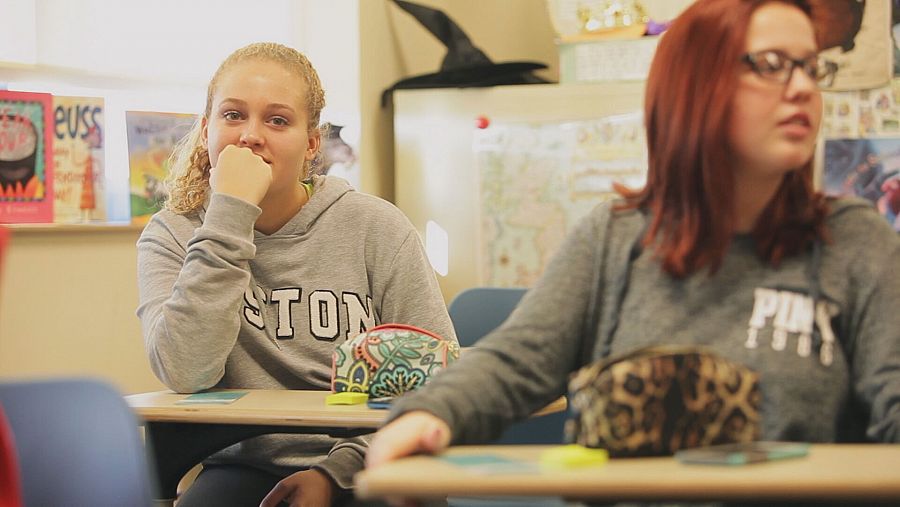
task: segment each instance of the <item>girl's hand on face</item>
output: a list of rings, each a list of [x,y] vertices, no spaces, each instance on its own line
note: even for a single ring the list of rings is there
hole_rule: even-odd
[[[257,206],[266,194],[272,182],[272,171],[271,166],[249,148],[232,145],[227,145],[219,154],[216,167],[210,170],[210,186],[214,192],[225,194],[241,199]]]
[[[370,444],[367,454],[366,467],[374,467],[401,457],[419,453],[436,453],[445,449],[449,444],[451,433],[449,426],[441,419],[429,413],[422,411],[413,411],[398,418],[379,430]]]

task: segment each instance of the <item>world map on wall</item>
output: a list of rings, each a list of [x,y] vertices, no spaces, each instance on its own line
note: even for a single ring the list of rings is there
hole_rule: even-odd
[[[641,187],[645,181],[647,164],[645,139],[641,113],[633,113],[593,120],[559,123],[521,123],[493,124],[482,130],[476,130],[473,145],[479,176],[481,230],[479,240],[480,283],[486,286],[509,287],[531,287],[573,226],[596,205],[615,196],[611,183],[618,182],[632,188]]]

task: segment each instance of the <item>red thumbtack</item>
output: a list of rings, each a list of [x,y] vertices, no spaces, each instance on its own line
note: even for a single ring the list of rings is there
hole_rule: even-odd
[[[481,115],[476,118],[476,128],[481,129],[485,129],[490,125],[490,121],[486,116],[482,115]]]

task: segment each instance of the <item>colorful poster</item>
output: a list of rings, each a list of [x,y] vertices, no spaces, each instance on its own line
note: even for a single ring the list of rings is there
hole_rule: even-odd
[[[824,147],[825,155],[824,163],[823,190],[830,195],[860,196],[874,203],[880,213],[891,223],[895,230],[900,231],[900,138],[878,138],[876,139],[843,139],[827,140]]]
[[[106,220],[104,157],[105,134],[104,119],[104,102],[103,98],[53,96],[54,108],[54,222],[62,223],[102,222]]]
[[[641,188],[645,182],[647,165],[646,146],[641,113],[634,113],[595,120],[560,123],[526,124],[495,124],[475,132],[474,153],[479,173],[481,234],[480,241],[481,286],[524,287],[532,286],[575,222],[598,204],[615,196],[612,186],[614,182],[633,188]]]
[[[44,93],[16,92],[0,90],[0,223],[51,223],[53,219],[53,163],[52,156],[53,134],[52,96]]]
[[[188,133],[196,118],[194,114],[150,112],[126,111],[126,124],[129,159],[129,175],[130,199],[132,223],[145,224],[154,213],[160,210],[166,196],[164,182],[168,172],[169,158],[176,144]]]
[[[891,5],[891,29],[894,76],[900,76],[900,0],[892,0]]]
[[[830,138],[879,137],[900,135],[900,79],[893,79],[888,86],[863,90],[842,92],[823,92],[823,108],[822,137]]]
[[[344,138],[342,131],[345,131],[345,126],[324,122],[321,127],[322,134],[320,150],[318,155],[312,162],[310,169],[310,174],[338,176],[350,182],[355,188],[359,188],[359,178],[358,157],[357,152],[350,140]]]

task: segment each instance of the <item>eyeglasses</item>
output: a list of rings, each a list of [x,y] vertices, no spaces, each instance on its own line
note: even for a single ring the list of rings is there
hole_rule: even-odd
[[[787,84],[793,75],[794,69],[799,67],[802,71],[821,86],[831,86],[839,66],[834,62],[818,55],[813,55],[803,59],[795,59],[778,50],[766,50],[745,54],[741,60],[745,63],[758,75],[765,79],[778,82],[782,84]]]

